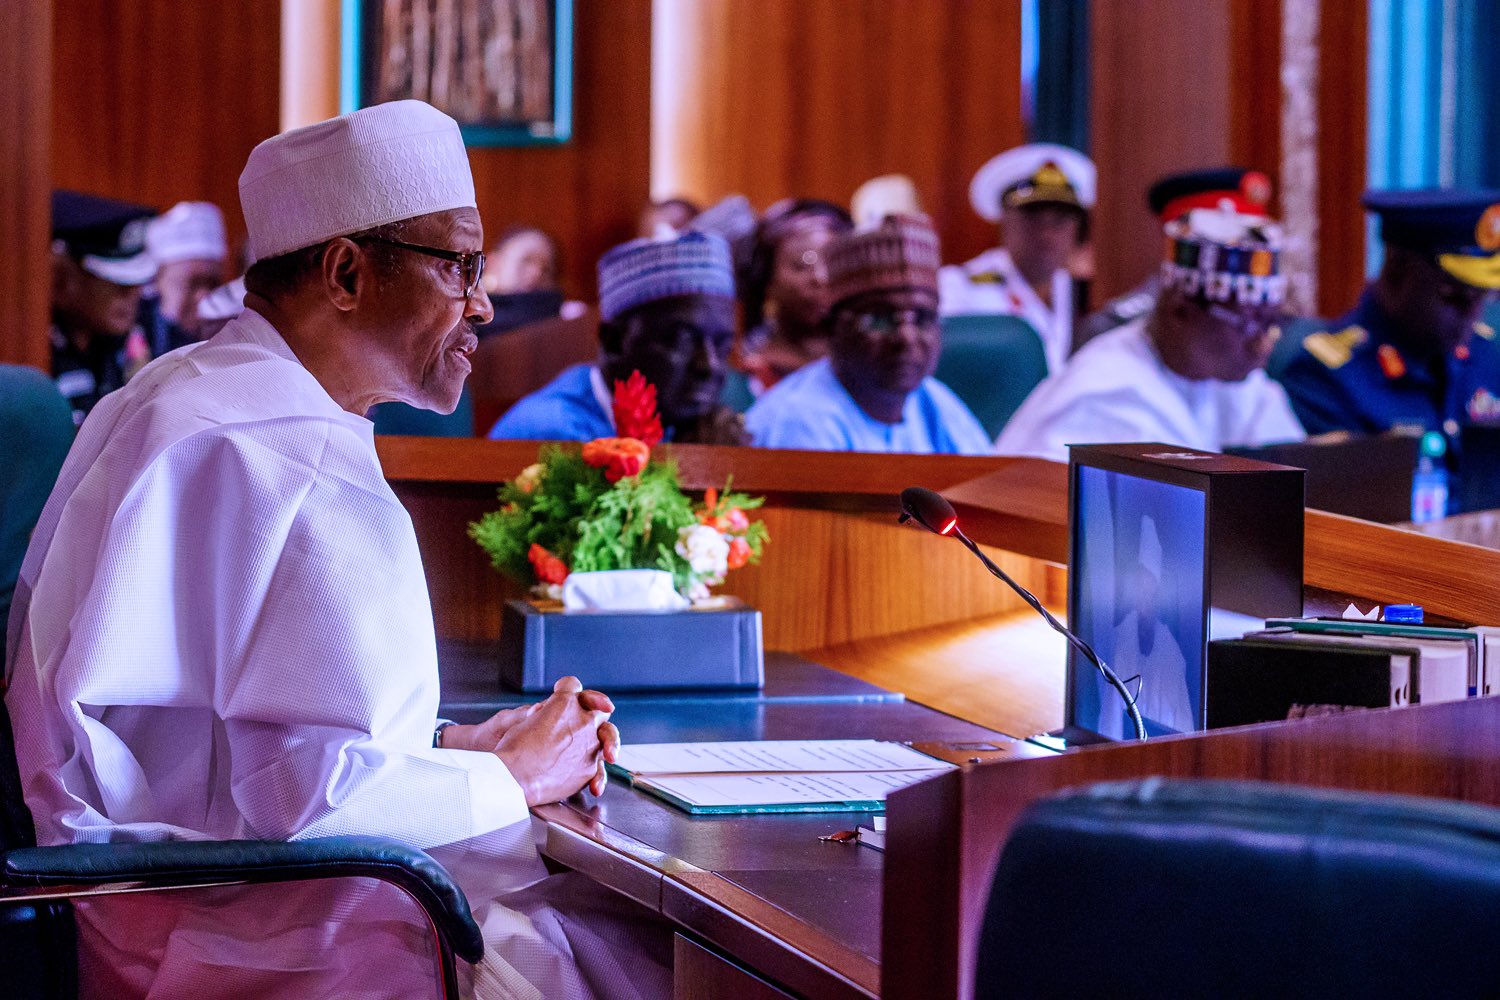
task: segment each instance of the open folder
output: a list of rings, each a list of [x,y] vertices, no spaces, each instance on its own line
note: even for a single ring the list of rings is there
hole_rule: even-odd
[[[757,741],[628,745],[621,748],[618,761],[608,766],[611,774],[641,790],[692,814],[741,814],[771,812],[806,812],[883,811],[887,792],[955,767],[900,743],[867,740],[813,740],[809,741]]]

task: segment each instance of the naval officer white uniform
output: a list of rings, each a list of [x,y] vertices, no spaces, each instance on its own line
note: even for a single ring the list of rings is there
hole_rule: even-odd
[[[983,219],[1002,225],[1002,244],[963,264],[944,267],[940,273],[940,312],[944,315],[1014,315],[1025,319],[1041,337],[1050,372],[1058,371],[1072,349],[1074,283],[1064,264],[1077,247],[1087,212],[1095,204],[1096,172],[1092,161],[1076,150],[1056,144],[1036,143],[1012,149],[988,161],[976,174],[970,186],[970,204]]]

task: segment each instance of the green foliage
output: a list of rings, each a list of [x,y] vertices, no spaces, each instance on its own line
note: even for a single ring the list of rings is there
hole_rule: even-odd
[[[675,586],[684,593],[696,580],[688,562],[675,550],[680,530],[700,521],[700,513],[681,489],[676,463],[651,461],[641,473],[609,484],[602,470],[586,464],[578,446],[544,446],[537,464],[497,492],[501,507],[469,525],[469,535],[489,556],[495,569],[529,589],[539,583],[527,554],[537,544],[562,560],[570,571],[585,572],[624,569],[659,569],[672,573]],[[703,519],[722,518],[734,507],[746,512],[762,505],[763,499],[730,492],[719,496],[710,491],[711,504],[702,511]],[[763,523],[751,522],[743,535],[751,549],[751,562],[757,561],[768,537]]]

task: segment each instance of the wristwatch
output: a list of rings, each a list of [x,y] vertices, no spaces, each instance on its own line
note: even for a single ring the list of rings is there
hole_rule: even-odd
[[[432,746],[435,748],[442,748],[442,738],[444,730],[458,724],[450,720],[439,719],[436,724],[433,734],[433,739]]]

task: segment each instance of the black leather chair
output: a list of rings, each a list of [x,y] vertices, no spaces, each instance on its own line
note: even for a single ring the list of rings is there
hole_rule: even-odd
[[[0,903],[0,994],[7,1000],[73,998],[77,992],[76,934],[69,898],[102,893],[361,877],[379,879],[397,886],[420,905],[430,923],[437,946],[442,981],[433,986],[444,997],[457,997],[455,956],[477,963],[483,952],[483,940],[463,894],[443,867],[422,851],[385,838],[352,836],[323,838],[289,843],[256,841],[123,843],[36,847],[32,820],[22,798],[8,713],[0,701]]]
[[[1495,948],[1495,916],[1500,913],[1500,809],[1434,799],[1327,791],[1247,782],[1190,782],[1155,779],[1083,788],[1033,805],[1014,829],[998,864],[978,951],[975,997],[1007,997],[1492,997],[1500,994],[1500,948]]]

